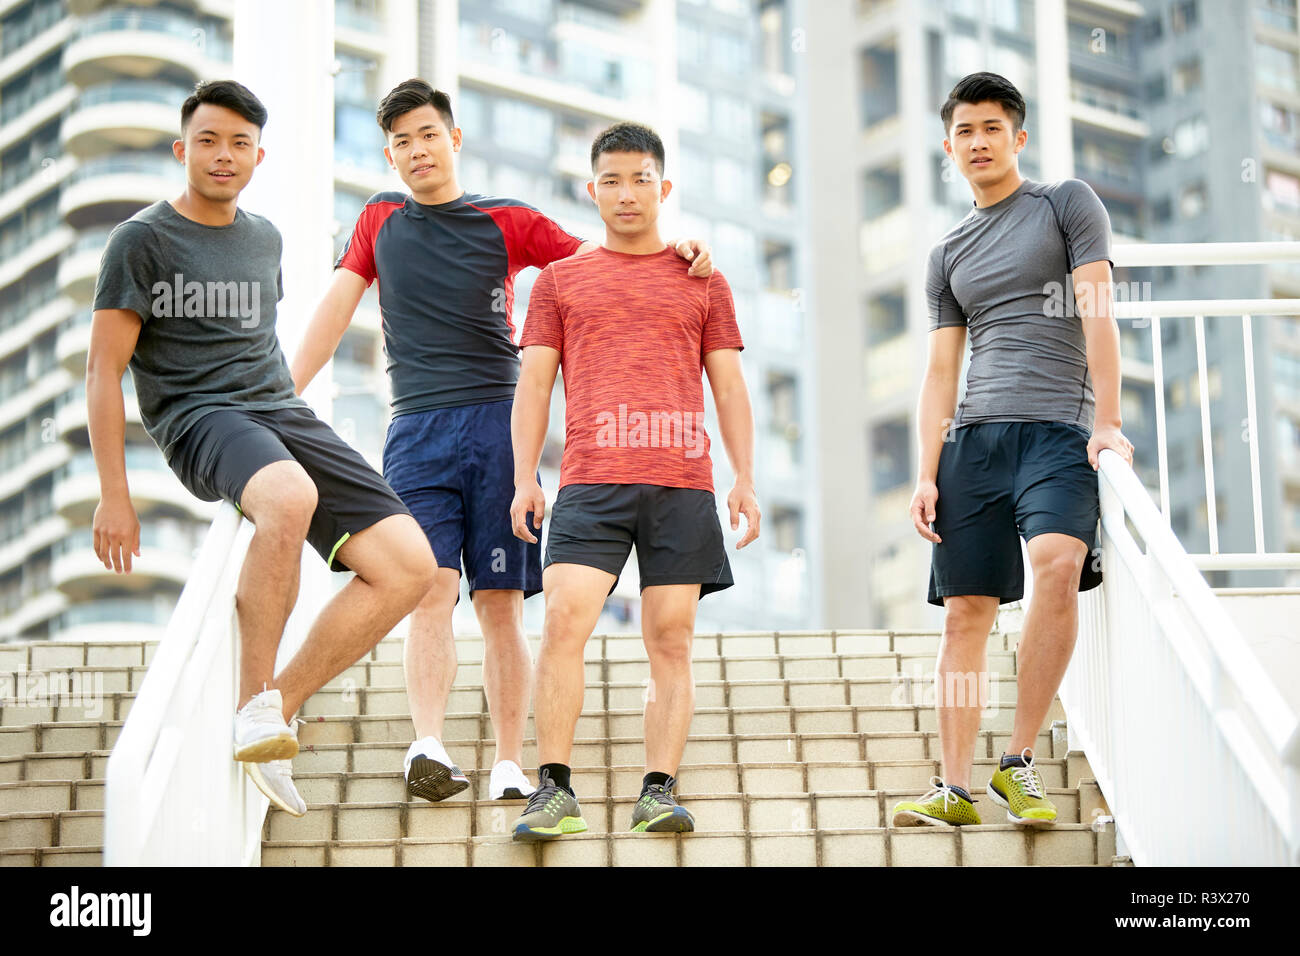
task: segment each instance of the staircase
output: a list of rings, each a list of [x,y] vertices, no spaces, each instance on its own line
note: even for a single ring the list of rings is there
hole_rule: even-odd
[[[625,833],[643,772],[642,704],[649,672],[639,635],[594,636],[588,644],[586,698],[573,755],[574,783],[590,832],[542,845],[513,844],[508,834],[523,802],[489,803],[485,789],[494,747],[481,686],[482,639],[458,639],[461,663],[443,741],[473,781],[470,790],[439,804],[407,800],[400,768],[413,733],[403,688],[400,638],[390,638],[311,699],[304,708],[295,776],[310,811],[300,820],[273,809],[264,824],[262,865],[1108,865],[1119,863],[1109,811],[1082,754],[1067,752],[1059,702],[1039,735],[1037,763],[1062,817],[1056,827],[1041,832],[1012,827],[981,790],[1009,737],[1015,701],[1015,634],[995,632],[988,648],[998,710],[983,720],[973,780],[985,825],[960,829],[891,828],[888,813],[896,801],[920,795],[939,766],[932,683],[935,633],[861,632],[719,634],[697,636],[694,649],[697,707],[679,776],[678,795],[696,817],[698,832],[686,836]],[[105,765],[156,645],[136,643],[39,643],[0,645],[0,865],[98,865],[101,861]],[[523,765],[535,774],[535,745],[527,742]]]

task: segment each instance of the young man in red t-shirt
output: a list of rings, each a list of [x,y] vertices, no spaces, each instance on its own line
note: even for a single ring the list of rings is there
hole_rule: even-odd
[[[536,673],[535,720],[539,754],[539,785],[513,832],[515,840],[544,840],[587,829],[570,783],[570,752],[584,693],[584,647],[635,543],[642,591],[642,632],[652,672],[645,714],[646,772],[630,830],[691,831],[695,822],[672,794],[694,707],[691,643],[699,598],[733,584],[713,493],[701,374],[707,372],[717,408],[722,437],[737,478],[727,499],[733,531],[744,513],[748,527],[737,548],[758,537],[760,517],[753,481],[753,419],[739,354],[743,347],[727,282],[719,272],[698,280],[660,236],[656,221],[672,184],[663,178],[665,149],[653,129],[623,122],[599,134],[591,148],[594,180],[587,186],[607,227],[604,245],[588,255],[554,262],[543,270],[532,291],[521,343],[524,354],[512,414],[516,490],[510,512],[516,536],[532,543],[545,515],[546,499],[536,479],[556,373],[562,366],[566,401],[566,433],[560,484],[546,547],[543,582],[547,613]]]

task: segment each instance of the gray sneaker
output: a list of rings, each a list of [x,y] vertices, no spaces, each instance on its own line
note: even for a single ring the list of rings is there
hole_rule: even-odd
[[[524,813],[516,822],[513,829],[513,840],[528,842],[552,840],[566,834],[585,832],[588,828],[581,815],[581,810],[576,797],[553,783],[549,775],[541,775],[539,785],[530,797]]]
[[[672,792],[677,780],[670,777],[664,785],[652,784],[638,800],[633,809],[631,831],[636,832],[691,832],[695,829],[693,817],[688,810],[678,804]]]

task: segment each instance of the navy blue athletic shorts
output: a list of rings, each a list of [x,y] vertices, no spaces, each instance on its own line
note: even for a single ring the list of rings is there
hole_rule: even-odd
[[[421,525],[434,552],[438,567],[464,569],[470,593],[482,589],[523,590],[525,598],[542,591],[540,543],[530,544],[514,536],[509,510],[514,496],[514,463],[510,424],[512,399],[418,412],[396,416],[389,425],[383,456],[384,476]]]
[[[317,489],[318,501],[306,539],[334,571],[350,570],[336,555],[347,538],[391,515],[409,513],[404,505],[369,463],[305,405],[260,411],[228,406],[207,413],[183,433],[175,444],[169,464],[184,486],[203,501],[227,500],[239,507],[246,484],[258,470],[276,461],[293,460],[303,467]]]
[[[986,422],[954,428],[941,451],[936,482],[938,493],[933,529],[943,541],[933,546],[928,602],[943,607],[943,597],[965,595],[996,596],[1002,604],[1023,598],[1024,572],[1020,541],[1044,533],[1061,533],[1081,539],[1089,549],[1081,574],[1080,592],[1101,584],[1100,562],[1096,547],[1099,507],[1097,475],[1087,459],[1088,432],[1077,425],[1055,422]]]

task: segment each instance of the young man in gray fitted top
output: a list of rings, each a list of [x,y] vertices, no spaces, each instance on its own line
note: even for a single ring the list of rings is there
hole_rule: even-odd
[[[1090,559],[1098,523],[1097,455],[1109,447],[1132,463],[1132,446],[1121,432],[1119,339],[1111,308],[1110,220],[1093,190],[1079,179],[1040,184],[1021,178],[1017,156],[1027,143],[1024,97],[998,74],[975,73],[960,80],[941,109],[947,152],[972,187],[975,208],[932,249],[928,263],[929,357],[918,409],[919,476],[910,511],[917,533],[934,544],[929,601],[946,609],[936,673],[943,775],[921,800],[900,803],[894,810],[894,826],[978,824],[970,792],[970,775],[980,718],[980,702],[946,698],[949,688],[965,688],[967,674],[987,675],[986,645],[999,605],[1024,596],[1020,537],[1026,540],[1035,586],[1017,653],[1018,694],[1013,734],[985,792],[1019,826],[1051,826],[1057,817],[1032,757],[1036,739],[1071,657],[1077,631],[1077,592],[1095,587],[1101,579]],[[972,348],[966,394],[957,408],[958,381],[968,329]]]

